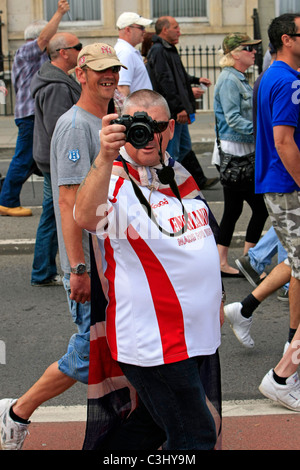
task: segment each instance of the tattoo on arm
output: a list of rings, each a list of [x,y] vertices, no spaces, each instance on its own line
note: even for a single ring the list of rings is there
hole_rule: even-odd
[[[96,169],[97,169],[97,166],[94,160],[91,165],[90,169],[86,177],[81,183],[78,189],[78,193],[80,191],[85,184],[86,183],[86,179],[91,172]]]

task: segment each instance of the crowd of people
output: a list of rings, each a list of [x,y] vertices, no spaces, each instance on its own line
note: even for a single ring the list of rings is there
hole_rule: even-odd
[[[16,95],[16,123],[19,133],[15,152],[0,194],[0,214],[8,216],[32,216],[31,211],[20,204],[20,190],[36,165],[44,178],[43,208],[37,232],[31,280],[33,286],[64,285],[69,309],[78,330],[69,340],[66,354],[47,368],[39,380],[18,399],[0,399],[0,448],[21,449],[27,434],[31,415],[41,404],[62,393],[78,381],[88,385],[88,420],[84,449],[125,450],[211,450],[220,448],[222,424],[219,351],[222,323],[227,318],[237,339],[247,348],[255,347],[250,332],[254,310],[269,295],[285,285],[289,296],[290,328],[282,359],[263,379],[259,389],[264,396],[300,412],[300,386],[294,354],[298,345],[300,313],[299,193],[300,179],[297,162],[299,157],[299,103],[292,99],[300,65],[300,16],[289,14],[274,19],[269,28],[269,37],[276,59],[261,76],[255,94],[244,76],[247,69],[254,64],[257,45],[261,42],[242,33],[233,33],[224,37],[221,64],[222,71],[213,90],[217,137],[212,159],[221,176],[224,155],[241,158],[255,153],[255,174],[242,187],[223,183],[224,212],[219,226],[201,191],[216,185],[220,178],[207,178],[192,148],[189,126],[193,121],[196,108],[195,100],[204,93],[198,85],[212,86],[210,79],[188,75],[176,48],[181,29],[175,18],[168,16],[157,18],[154,34],[148,35],[140,53],[136,46],[143,43],[145,28],[153,22],[133,12],[124,12],[117,21],[119,37],[115,46],[100,42],[83,46],[76,34],[57,32],[60,21],[70,8],[67,0],[59,0],[57,10],[49,22],[30,26],[25,33],[26,43],[17,51],[13,69]],[[247,228],[243,256],[236,260],[237,269],[229,265],[228,252],[236,223],[241,214],[244,200],[251,206],[252,215]],[[226,297],[222,278],[245,276],[256,289],[243,300],[225,305]],[[278,265],[266,276],[263,269],[278,252]],[[273,224],[266,236],[261,237],[268,216]],[[58,250],[63,279],[58,276],[56,260]]]

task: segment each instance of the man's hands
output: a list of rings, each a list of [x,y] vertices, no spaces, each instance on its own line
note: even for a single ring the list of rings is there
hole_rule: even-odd
[[[110,114],[102,118],[102,129],[100,132],[100,153],[101,159],[113,161],[118,156],[120,148],[126,143],[125,136],[125,126],[118,124],[110,124],[111,121],[118,118],[118,114]]]
[[[181,112],[177,114],[177,120],[176,118],[177,123],[181,124],[185,124],[188,123],[188,115],[186,111],[184,110],[182,111]]]
[[[210,79],[202,77],[199,79],[199,83],[202,84],[206,85],[204,86],[210,87],[212,85],[212,81],[211,83]]]
[[[176,119],[177,123],[182,124],[186,124],[189,122],[189,118],[188,113],[185,111],[187,110],[183,110],[177,114],[177,118]],[[195,98],[196,99],[198,99],[206,92],[200,88],[198,86],[196,87],[192,87],[192,91]],[[207,78],[201,77],[199,80],[199,84],[203,84],[208,87],[212,85],[212,82]]]
[[[62,16],[70,10],[70,8],[69,4],[67,0],[59,0],[58,5],[58,6],[57,10]]]
[[[91,300],[91,283],[89,274],[85,273],[80,275],[71,273],[70,278],[70,291],[71,289],[70,299],[78,303],[84,303]]]

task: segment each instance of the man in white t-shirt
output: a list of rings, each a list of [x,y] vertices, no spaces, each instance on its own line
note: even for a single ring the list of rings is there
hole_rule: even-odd
[[[152,85],[140,51],[135,47],[142,42],[146,26],[150,25],[152,21],[132,12],[124,12],[118,19],[116,24],[119,31],[119,38],[114,48],[119,59],[127,68],[120,71],[118,89],[122,95],[126,96],[135,91],[142,89],[152,89]]]
[[[214,421],[214,406],[206,406],[212,401],[206,396],[205,381],[200,379],[201,370],[206,369],[211,377],[213,368],[211,361],[207,370],[203,365],[207,359],[213,360],[220,344],[220,313],[222,309],[221,292],[222,288],[217,247],[211,227],[209,209],[191,175],[165,151],[174,130],[174,123],[165,98],[151,90],[139,90],[125,99],[123,114],[146,113],[154,133],[142,149],[124,135],[125,126],[110,122],[119,115],[111,114],[103,118],[100,136],[100,152],[94,161],[90,171],[78,191],[74,216],[79,226],[93,233],[101,256],[97,257],[98,273],[102,272],[101,283],[108,300],[106,311],[106,338],[112,358],[117,361],[126,377],[139,394],[138,406],[109,442],[108,449],[140,449],[141,441],[155,445],[166,442],[166,450],[214,449],[218,438],[221,423]],[[90,369],[90,383],[97,391],[99,374]],[[90,357],[90,366],[95,367],[99,359]],[[181,197],[176,196],[176,186]]]

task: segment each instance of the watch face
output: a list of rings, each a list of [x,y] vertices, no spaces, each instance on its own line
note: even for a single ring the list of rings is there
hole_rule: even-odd
[[[71,268],[71,272],[75,274],[82,274],[86,272],[86,268],[85,264],[79,264],[75,267]]]
[[[77,266],[77,273],[79,274],[83,274],[86,270],[86,266],[82,264],[81,264]]]

